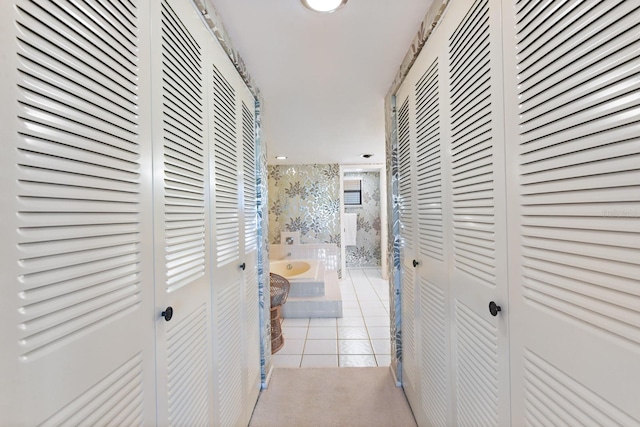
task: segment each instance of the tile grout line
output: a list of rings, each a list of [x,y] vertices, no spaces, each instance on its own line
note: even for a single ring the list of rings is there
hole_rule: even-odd
[[[377,354],[373,345],[373,339],[371,335],[370,326],[366,320],[367,317],[364,312],[362,304],[369,301],[361,301],[360,294],[372,292],[377,297],[373,301],[377,302],[384,308],[386,312],[384,316],[378,316],[374,315],[368,317],[385,317],[389,316],[388,310],[371,280],[371,272],[367,273],[366,269],[362,268],[358,268],[359,272],[363,273],[357,277],[365,283],[366,292],[359,286],[357,287],[351,270],[347,271],[348,278],[345,278],[346,286],[352,288],[354,298],[348,298],[351,300],[356,299],[359,315],[346,317],[355,317],[360,319],[366,333],[366,338],[361,340],[368,343],[371,353],[367,354],[342,354],[340,348],[340,325],[337,318],[333,326],[336,338],[335,340],[337,364],[338,367],[342,366],[340,363],[340,357],[351,356],[370,356],[376,366],[380,366],[379,361],[380,356],[387,356],[385,353]],[[312,326],[312,318],[307,318],[305,334],[298,367],[302,367],[305,356],[315,356],[315,355],[305,353],[310,336],[312,327],[324,327],[323,324]],[[332,356],[333,354],[320,354],[316,356]],[[357,338],[352,341],[361,341]],[[301,327],[297,325],[289,327]],[[323,340],[325,338],[317,338]],[[378,339],[383,341],[383,338]],[[297,357],[297,354],[292,355]]]

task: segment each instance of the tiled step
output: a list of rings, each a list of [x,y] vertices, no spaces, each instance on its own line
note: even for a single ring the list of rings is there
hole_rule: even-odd
[[[324,276],[325,280],[324,285],[325,294],[320,296],[292,296],[291,290],[286,303],[282,306],[281,315],[284,318],[332,317],[342,317],[342,298],[336,270],[326,270]]]
[[[318,276],[316,280],[308,279],[290,279],[290,283],[289,298],[304,297],[320,297],[325,295],[325,280],[324,278],[325,274],[324,267],[318,271]]]

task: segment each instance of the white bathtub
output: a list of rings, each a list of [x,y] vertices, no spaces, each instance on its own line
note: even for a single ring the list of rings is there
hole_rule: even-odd
[[[301,279],[308,280],[315,280],[318,278],[319,266],[320,262],[317,260],[279,260],[279,261],[270,261],[270,272],[284,277],[290,280],[294,279],[295,280]]]

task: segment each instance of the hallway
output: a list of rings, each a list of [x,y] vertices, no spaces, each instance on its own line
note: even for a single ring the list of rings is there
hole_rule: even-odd
[[[402,388],[395,386],[389,367],[371,367],[369,368],[310,368],[306,369],[284,368],[275,368],[269,389],[262,391],[252,417],[250,427],[390,427],[415,427],[416,423]]]
[[[343,318],[291,318],[283,320],[284,347],[271,357],[274,367],[363,367],[390,366],[390,334],[388,282],[382,278],[380,268],[352,268],[347,270],[341,282],[341,289],[343,301]]]

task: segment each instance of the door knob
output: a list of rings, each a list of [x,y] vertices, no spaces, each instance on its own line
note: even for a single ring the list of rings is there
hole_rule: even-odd
[[[413,260],[412,263],[414,268],[418,266],[419,264],[420,263],[416,260]]]
[[[173,308],[170,306],[169,306],[161,314],[167,322],[171,320],[173,315]]]
[[[246,268],[246,263],[242,263],[239,267],[244,271]]]
[[[491,301],[489,304],[489,310],[491,315],[495,317],[501,310],[501,307],[497,305],[494,301]]]

